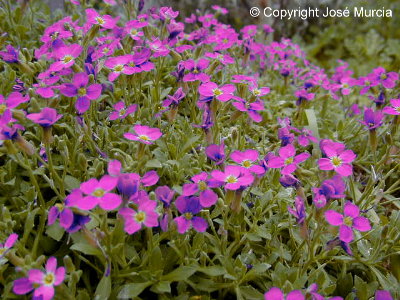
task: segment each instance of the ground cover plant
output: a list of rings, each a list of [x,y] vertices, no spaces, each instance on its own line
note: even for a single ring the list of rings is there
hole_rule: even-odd
[[[64,15],[50,13],[41,0],[18,1],[0,0],[0,7],[0,235],[0,288],[2,299],[275,299],[400,299],[399,133],[400,95],[398,70],[374,66],[366,73],[355,75],[345,61],[338,61],[335,68],[325,70],[309,60],[300,46],[287,38],[273,42],[271,26],[248,25],[238,30],[218,20],[229,11],[217,5],[206,11],[183,15],[169,7],[145,9],[143,0],[66,1]]]

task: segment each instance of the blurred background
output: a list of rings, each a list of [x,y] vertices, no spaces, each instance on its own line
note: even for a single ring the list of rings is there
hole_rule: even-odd
[[[248,24],[269,24],[275,29],[274,40],[279,40],[283,37],[288,37],[299,43],[308,54],[310,59],[319,63],[322,67],[329,68],[336,64],[338,59],[346,60],[355,71],[356,75],[362,75],[368,73],[371,69],[369,61],[373,62],[374,66],[380,65],[391,71],[399,71],[400,67],[400,0],[394,0],[367,1],[355,0],[350,1],[338,0],[215,0],[145,0],[145,10],[153,6],[170,6],[180,11],[180,20],[197,11],[201,13],[211,12],[211,5],[218,5],[229,9],[229,13],[224,16],[220,16],[220,20],[238,29]],[[279,9],[306,7],[323,9],[328,6],[333,9],[339,8],[343,9],[347,7],[351,10],[354,6],[363,7],[367,9],[391,9],[393,13],[393,18],[318,18],[303,20],[299,18],[292,20],[281,21],[280,19],[260,17],[256,18],[251,17],[249,13],[250,8],[255,6],[261,9],[267,6]],[[63,0],[46,0],[50,6],[52,11],[64,7]],[[100,0],[87,0],[87,2],[103,2]]]

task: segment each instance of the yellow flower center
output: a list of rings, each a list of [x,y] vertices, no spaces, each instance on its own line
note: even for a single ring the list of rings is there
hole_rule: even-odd
[[[103,25],[105,22],[105,20],[101,17],[97,17],[95,18],[97,22],[99,25]]]
[[[257,96],[261,94],[261,91],[258,89],[254,89],[253,92],[254,96]]]
[[[83,87],[78,90],[78,94],[79,96],[83,96],[86,95],[87,92],[85,88]]]
[[[145,141],[149,141],[150,139],[148,136],[144,135],[139,135],[139,137],[140,139]]]
[[[98,197],[103,197],[105,193],[105,191],[103,189],[99,188],[95,190],[92,194],[93,196]]]
[[[192,213],[188,212],[184,213],[184,217],[188,220],[191,220],[193,217]]]
[[[117,72],[121,72],[123,70],[124,66],[120,64],[118,66],[117,64],[114,68],[114,71]]]
[[[247,168],[251,167],[252,164],[250,160],[244,160],[242,163],[243,167]]]
[[[340,166],[342,163],[342,161],[339,157],[335,156],[331,158],[331,160],[332,164],[336,167]]]
[[[193,72],[194,74],[198,74],[200,72],[196,69],[194,69]]]
[[[4,248],[0,248],[0,256],[4,254],[3,253],[7,250]]]
[[[136,36],[138,33],[139,32],[135,29],[133,29],[130,31],[131,35]]]
[[[293,163],[293,159],[294,161],[293,157],[290,157],[285,160],[285,165],[289,165],[289,164]]]
[[[106,47],[105,47],[102,52],[104,53],[102,54],[105,54],[110,51],[110,48]]]
[[[399,106],[394,109],[399,113],[400,113],[400,106]],[[0,111],[1,113],[1,108]],[[1,107],[1,106],[0,105],[0,107]]]
[[[74,57],[70,55],[65,55],[67,56],[64,56],[62,60],[63,62],[63,63],[67,64],[68,63],[74,59]]]
[[[229,183],[236,183],[238,181],[236,177],[232,175],[230,175],[226,178],[226,182]]]
[[[219,89],[217,88],[213,90],[213,92],[214,96],[218,96],[222,94],[222,91]]]
[[[227,43],[230,41],[226,38],[225,39],[224,38],[222,42],[226,44]]]
[[[341,86],[344,88],[349,88],[349,85],[346,83]]]
[[[198,184],[198,188],[202,191],[206,190],[207,188],[207,184],[203,181],[199,181]]]
[[[126,112],[126,110],[125,109],[121,109],[119,112],[119,116],[123,116]]]
[[[351,227],[353,223],[353,219],[350,217],[345,217],[343,221],[345,225],[349,226],[350,227]]]
[[[365,80],[365,85],[368,86],[372,83],[368,80],[366,82]]]
[[[53,285],[54,281],[55,281],[55,277],[54,274],[50,273],[47,273],[43,280],[44,284],[47,285]]]
[[[387,75],[386,74],[382,74],[380,77],[382,81],[383,80],[387,79]]]
[[[0,114],[3,114],[7,108],[8,107],[4,104],[1,104],[0,107]]]
[[[141,223],[145,221],[146,217],[146,216],[145,212],[140,211],[140,212],[137,213],[134,218],[135,218],[135,220],[139,223]]]

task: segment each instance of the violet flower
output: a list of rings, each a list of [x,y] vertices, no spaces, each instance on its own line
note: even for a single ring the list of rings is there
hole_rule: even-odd
[[[182,215],[173,219],[177,226],[177,231],[181,234],[183,234],[193,227],[197,232],[205,232],[208,226],[207,222],[202,217],[194,216],[201,211],[202,207],[200,203],[199,197],[193,196],[179,196],[175,201],[175,205],[178,210]]]

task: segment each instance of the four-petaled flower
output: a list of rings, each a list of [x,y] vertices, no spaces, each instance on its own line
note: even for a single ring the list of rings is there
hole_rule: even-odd
[[[153,144],[154,141],[158,139],[162,136],[162,132],[157,128],[153,128],[143,125],[134,125],[134,130],[136,134],[130,133],[125,133],[124,136],[127,139],[141,142],[145,144]]]
[[[268,167],[273,168],[282,168],[281,174],[286,175],[293,173],[297,168],[297,164],[303,162],[309,158],[310,154],[306,152],[296,155],[296,148],[291,144],[287,145],[279,149],[279,156],[276,156],[269,158]]]
[[[344,215],[341,214],[333,210],[329,210],[325,212],[325,217],[328,223],[334,226],[339,226],[339,236],[340,240],[346,243],[352,242],[354,238],[353,229],[363,232],[371,230],[371,226],[368,219],[364,217],[360,216],[360,211],[358,207],[354,204],[349,201],[347,201],[344,206]]]
[[[124,218],[124,229],[128,234],[132,234],[136,232],[141,229],[143,225],[147,227],[154,227],[158,226],[158,220],[159,214],[155,211],[157,204],[155,201],[149,200],[144,200],[139,203],[137,211],[131,208],[127,207],[121,208],[118,213]]]
[[[355,161],[356,155],[353,151],[349,150],[345,150],[344,144],[336,143],[329,141],[331,142],[326,142],[321,144],[321,148],[327,157],[328,158],[322,158],[318,160],[319,168],[322,170],[334,170],[339,174],[346,177],[352,175],[352,168],[351,162]]]
[[[176,223],[178,232],[182,234],[188,231],[192,227],[199,232],[203,232],[207,229],[208,225],[206,221],[202,217],[194,216],[201,211],[202,207],[200,203],[199,197],[195,196],[179,196],[175,201],[175,205],[178,210],[182,215],[178,217],[174,218],[174,222]]]

